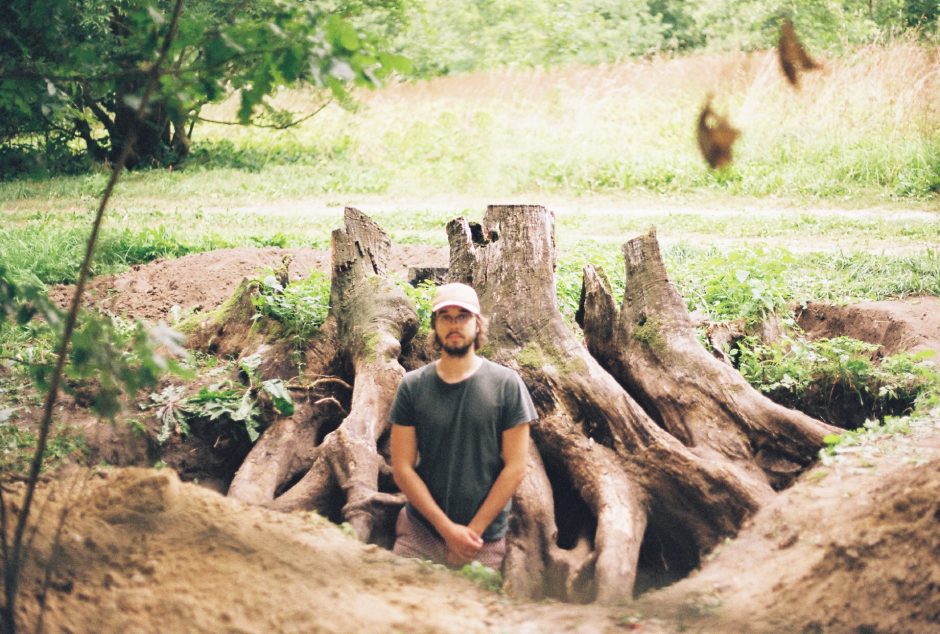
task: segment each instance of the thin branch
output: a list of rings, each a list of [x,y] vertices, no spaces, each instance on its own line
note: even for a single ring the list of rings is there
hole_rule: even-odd
[[[291,123],[277,125],[273,124],[262,124],[251,122],[247,124],[253,127],[281,130],[296,126],[316,115],[333,102],[333,99],[331,98],[313,112],[299,119],[289,122]],[[205,118],[197,115],[195,118],[202,122],[224,125],[245,125],[239,122],[224,121]]]
[[[56,401],[71,338],[76,324],[81,298],[90,270],[90,266],[106,207],[136,138],[140,120],[160,76],[160,70],[168,54],[171,42],[175,37],[184,0],[177,0],[168,32],[162,44],[157,61],[149,70],[148,78],[136,115],[137,125],[133,126],[112,171],[111,176],[103,193],[89,239],[60,343],[57,361],[51,378],[40,424],[36,450],[32,461],[22,507],[15,527],[10,556],[4,571],[6,603],[2,611],[2,624],[4,631],[12,633],[16,631],[15,614],[15,601],[20,569],[22,542],[43,459],[51,425],[54,406]]]
[[[114,137],[114,122],[109,115],[96,100],[90,100],[85,102],[85,104],[102,124],[108,132],[109,137]]]

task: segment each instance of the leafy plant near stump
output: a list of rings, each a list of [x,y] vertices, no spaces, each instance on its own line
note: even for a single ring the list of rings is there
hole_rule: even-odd
[[[294,403],[286,386],[281,379],[260,380],[256,374],[261,359],[257,354],[240,360],[239,369],[248,380],[247,386],[228,380],[202,387],[195,395],[184,397],[184,386],[168,386],[159,393],[150,393],[150,403],[144,407],[153,407],[155,415],[160,425],[156,440],[163,445],[174,435],[185,437],[191,430],[191,424],[199,420],[231,423],[238,432],[244,432],[252,443],[257,440],[264,426],[263,401],[269,401],[273,410],[278,414],[288,416],[294,412]]]
[[[285,286],[273,275],[268,275],[261,281],[258,294],[253,298],[257,318],[264,316],[275,319],[283,325],[286,334],[296,345],[302,345],[318,330],[326,318],[329,309],[330,295],[330,278],[319,272],[313,272],[306,279],[294,282]]]
[[[929,351],[914,354],[902,353],[885,358],[879,363],[873,360],[879,346],[847,337],[809,341],[787,334],[779,343],[765,344],[755,337],[745,337],[732,353],[737,359],[738,368],[746,379],[759,390],[786,404],[809,410],[842,426],[853,426],[848,421],[832,420],[848,409],[860,411],[863,418],[882,418],[890,414],[900,414],[935,403],[940,396],[940,371],[929,361],[933,354]],[[840,406],[836,400],[850,401],[846,406]]]

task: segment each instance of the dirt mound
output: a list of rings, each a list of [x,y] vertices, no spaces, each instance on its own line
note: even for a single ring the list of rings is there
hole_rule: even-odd
[[[798,324],[814,339],[846,336],[882,346],[882,354],[889,355],[904,351],[917,352],[930,349],[940,355],[940,297],[924,296],[902,300],[884,301],[872,301],[846,306],[839,306],[813,302],[797,313]]]
[[[930,631],[940,616],[940,414],[916,423],[911,433],[861,445],[810,472],[758,513],[734,541],[729,540],[694,576],[631,604],[610,607],[547,603],[522,603],[482,590],[463,577],[357,541],[314,513],[282,514],[247,505],[192,484],[181,483],[172,470],[124,469],[74,470],[40,486],[34,510],[37,527],[24,572],[17,614],[24,631],[35,631],[42,604],[45,631],[420,632],[669,632],[891,632]],[[23,485],[8,485],[7,512],[16,512]],[[42,598],[43,578],[48,573],[46,596]]]
[[[818,563],[802,577],[783,590],[773,611],[781,617],[788,614],[794,623],[792,607],[782,609],[783,605],[802,607],[797,624],[803,624],[803,630],[827,631],[852,629],[871,632],[926,631],[940,624],[940,477],[940,460],[936,460],[889,479],[871,493],[871,502],[853,509],[844,533],[823,545],[823,553]]]
[[[313,515],[285,515],[247,506],[194,485],[181,483],[171,470],[120,469],[76,472],[44,488],[39,499],[39,527],[25,572],[18,615],[25,631],[35,631],[41,603],[37,598],[47,566],[50,573],[44,620],[46,631],[231,632],[466,632],[479,631],[506,615],[499,596],[485,592],[462,577],[409,560],[400,559],[374,545],[363,544],[343,534],[339,528]],[[63,507],[70,509],[57,543],[56,531]]]
[[[916,422],[912,433],[849,448],[829,464],[819,466],[761,510],[735,539],[719,549],[701,571],[674,586],[643,598],[642,611],[666,616],[688,631],[811,632],[916,632],[932,630],[940,620],[940,411],[933,418]]]
[[[330,252],[299,248],[288,249],[243,247],[188,255],[180,258],[159,260],[134,267],[122,274],[96,277],[87,286],[87,301],[105,310],[128,317],[142,318],[154,321],[167,318],[173,306],[178,306],[181,312],[212,310],[230,297],[241,280],[280,266],[285,255],[293,258],[289,268],[290,280],[304,279],[315,269],[329,274]],[[448,248],[411,245],[393,245],[389,266],[391,271],[406,276],[409,267],[447,267],[449,262]],[[50,297],[63,307],[70,301],[74,287],[61,285],[50,289]]]

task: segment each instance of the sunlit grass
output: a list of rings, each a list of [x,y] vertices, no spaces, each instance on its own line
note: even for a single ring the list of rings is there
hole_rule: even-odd
[[[180,170],[144,171],[128,175],[118,187],[118,197],[179,201],[183,206],[258,202],[347,193],[394,195],[469,193],[490,195],[646,192],[670,195],[705,192],[722,195],[773,196],[796,200],[935,201],[940,185],[940,75],[934,50],[904,41],[881,47],[869,47],[827,62],[823,70],[806,75],[798,92],[782,79],[774,52],[659,58],[595,67],[570,66],[551,70],[501,70],[395,85],[359,95],[361,105],[352,112],[333,105],[300,126],[283,131],[203,123],[195,128],[193,158]],[[708,94],[742,132],[730,170],[715,173],[700,158],[693,135],[697,114]],[[70,200],[93,201],[104,185],[104,172],[39,181],[0,182],[0,201]],[[318,98],[308,90],[283,91],[275,100],[301,114],[318,108]],[[205,108],[205,117],[221,120],[234,119],[234,103]]]

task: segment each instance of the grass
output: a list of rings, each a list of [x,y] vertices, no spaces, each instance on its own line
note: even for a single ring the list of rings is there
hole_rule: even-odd
[[[333,105],[299,127],[280,132],[203,123],[195,129],[193,157],[182,170],[141,172],[123,179],[116,196],[202,204],[257,203],[322,195],[355,193],[390,195],[486,192],[491,194],[641,192],[675,195],[702,191],[725,195],[782,196],[800,200],[862,198],[874,201],[934,201],[940,188],[940,111],[934,97],[940,90],[933,49],[900,39],[888,45],[866,47],[825,62],[824,70],[806,75],[801,91],[794,91],[781,77],[774,52],[714,54],[656,58],[603,66],[569,66],[551,70],[499,70],[396,85],[360,96],[360,105],[353,113]],[[743,133],[729,171],[711,172],[699,156],[694,137],[695,119],[708,93]],[[19,180],[0,184],[0,200],[94,200],[107,176],[102,172],[42,181]],[[283,91],[275,100],[301,113],[309,110],[317,98],[304,90]],[[217,120],[233,119],[236,105],[230,101],[205,110],[204,115]]]

